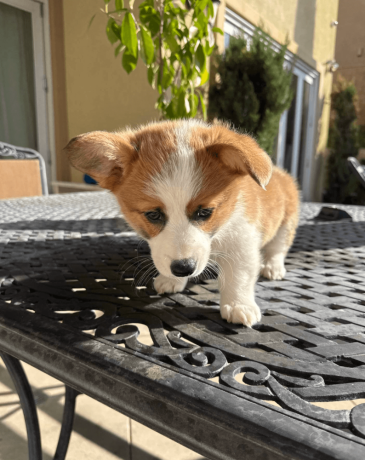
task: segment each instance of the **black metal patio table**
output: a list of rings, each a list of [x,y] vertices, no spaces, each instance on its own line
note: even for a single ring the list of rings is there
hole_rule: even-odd
[[[180,294],[157,296],[152,286],[153,269],[147,245],[127,227],[112,196],[105,191],[0,201],[0,352],[19,392],[26,419],[30,460],[41,459],[41,447],[36,410],[29,385],[18,359],[25,362],[66,383],[66,400],[61,435],[55,458],[65,458],[77,394],[84,393],[211,459],[365,459],[365,404],[350,405],[344,410],[329,410],[312,403],[324,401],[358,400],[365,397],[365,207],[344,207],[354,219],[320,223],[312,219],[320,209],[320,204],[303,204],[297,237],[286,261],[287,275],[283,281],[258,280],[256,291],[258,303],[263,311],[262,322],[251,329],[222,320],[219,313],[219,296],[216,279],[199,279]],[[148,327],[154,345],[147,345],[138,340],[140,324]]]

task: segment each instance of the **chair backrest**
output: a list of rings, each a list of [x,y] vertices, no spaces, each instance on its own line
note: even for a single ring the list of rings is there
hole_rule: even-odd
[[[33,196],[48,195],[48,190],[45,161],[39,153],[31,149],[12,145],[0,141],[0,199]]]
[[[354,174],[357,179],[362,185],[365,189],[365,167],[360,164],[358,160],[354,157],[348,157],[347,160],[350,171]]]

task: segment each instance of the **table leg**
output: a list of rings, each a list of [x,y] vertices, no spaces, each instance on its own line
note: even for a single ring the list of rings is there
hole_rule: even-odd
[[[27,431],[28,441],[29,460],[42,460],[41,438],[40,433],[37,411],[32,391],[23,368],[19,360],[5,353],[1,352],[0,355],[12,379],[19,397],[24,416]]]
[[[64,409],[61,430],[57,447],[55,455],[53,460],[63,460],[65,459],[73,427],[73,423],[74,419],[76,398],[80,393],[77,391],[67,386],[66,387]]]
[[[4,352],[0,352],[0,355],[11,377],[19,397],[20,402],[23,412],[27,431],[29,460],[42,460],[41,438],[38,418],[36,406],[31,388],[28,380],[20,361]],[[61,429],[54,460],[63,460],[65,459],[73,427],[76,398],[80,393],[78,391],[66,386],[65,401]]]

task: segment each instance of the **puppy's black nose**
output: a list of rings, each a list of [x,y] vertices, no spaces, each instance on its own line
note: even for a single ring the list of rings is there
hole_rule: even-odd
[[[177,276],[178,277],[186,277],[192,274],[194,271],[196,267],[196,262],[194,259],[190,258],[188,259],[176,260],[172,261],[170,268],[173,275]]]

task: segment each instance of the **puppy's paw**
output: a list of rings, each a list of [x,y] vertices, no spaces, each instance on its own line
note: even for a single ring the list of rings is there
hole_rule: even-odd
[[[286,271],[286,270],[282,261],[272,260],[268,260],[266,264],[261,267],[261,275],[270,280],[281,280],[285,277]]]
[[[175,279],[177,278],[170,278],[160,275],[154,280],[154,288],[158,294],[169,293],[175,293],[183,291],[187,283],[187,278]]]
[[[261,312],[259,308],[256,303],[246,304],[239,304],[232,302],[233,303],[221,305],[220,309],[222,318],[227,320],[227,322],[234,323],[239,323],[244,325],[250,327],[257,323],[261,320]]]

